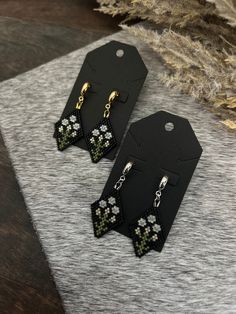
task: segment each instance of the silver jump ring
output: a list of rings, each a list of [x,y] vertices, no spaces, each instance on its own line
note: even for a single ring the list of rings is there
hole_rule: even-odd
[[[163,176],[160,182],[158,190],[155,192],[155,196],[156,196],[154,200],[153,205],[156,209],[157,208],[160,206],[162,191],[165,187],[167,183],[169,178],[165,175],[166,176]]]
[[[129,161],[125,166],[122,172],[122,174],[117,182],[115,183],[114,188],[114,189],[119,190],[122,186],[125,180],[126,180],[126,176],[131,169],[134,163],[131,161]]]

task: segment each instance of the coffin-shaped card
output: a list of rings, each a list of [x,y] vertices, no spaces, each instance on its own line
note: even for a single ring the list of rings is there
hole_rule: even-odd
[[[163,110],[134,123],[130,127],[118,156],[104,189],[102,196],[109,194],[120,175],[125,164],[130,160],[134,161],[134,166],[127,179],[124,186],[120,191],[120,199],[123,209],[123,223],[114,230],[128,237],[133,237],[130,226],[135,225],[140,217],[145,216],[148,210],[152,210],[155,193],[163,176],[167,175],[169,179],[162,196],[160,205],[158,209],[157,222],[153,222],[152,213],[148,217],[149,224],[157,224],[156,229],[160,226],[162,230],[161,241],[153,248],[158,251],[161,251],[168,235],[192,176],[202,153],[202,149],[192,128],[188,120],[164,111]],[[193,207],[187,210],[195,210]],[[139,220],[144,223],[143,219]]]
[[[91,141],[91,133],[102,120],[105,106],[112,91],[119,91],[119,96],[111,107],[111,113],[109,118],[113,136],[115,140],[111,145],[105,142],[100,144],[107,145],[107,152],[104,157],[111,160],[115,157],[126,128],[128,121],[136,102],[148,72],[146,67],[136,47],[116,41],[112,41],[89,52],[86,56],[83,64],[77,78],[61,117],[62,119],[72,112],[75,108],[82,87],[85,82],[89,82],[91,85],[80,113],[81,117],[81,123],[85,137],[72,144],[81,148],[88,150],[94,149],[94,139]],[[92,160],[96,162],[94,154],[92,154]]]

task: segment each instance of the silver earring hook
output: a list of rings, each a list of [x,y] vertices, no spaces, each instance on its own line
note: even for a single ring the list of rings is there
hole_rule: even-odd
[[[164,175],[166,176],[163,176],[160,182],[158,189],[155,193],[155,197],[153,205],[156,209],[157,208],[160,206],[162,191],[166,186],[167,182],[168,184],[168,178],[169,180],[168,176]]]
[[[125,166],[122,172],[123,175],[129,174],[128,173],[131,169],[134,163],[135,162],[129,161]]]
[[[122,171],[122,174],[116,183],[115,182],[114,189],[119,190],[122,186],[126,178],[126,176],[129,172],[133,166],[134,164],[134,162],[133,161],[129,161],[125,166]]]
[[[167,183],[169,178],[167,177],[169,176],[164,175],[166,176],[163,176],[159,185],[159,189],[162,190],[164,189]]]

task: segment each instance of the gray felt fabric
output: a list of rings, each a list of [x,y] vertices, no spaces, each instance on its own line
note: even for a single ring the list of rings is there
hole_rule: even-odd
[[[236,141],[235,134],[229,132],[217,122],[214,116],[189,97],[180,94],[163,86],[157,79],[158,73],[164,69],[154,53],[146,46],[123,31],[99,41],[1,84],[0,91],[0,124],[7,147],[28,207],[48,258],[59,290],[68,313],[236,313],[236,307],[236,209],[235,199],[236,175]],[[112,166],[111,162],[104,160],[97,164],[91,164],[89,153],[73,146],[62,153],[57,151],[56,144],[52,136],[54,125],[61,113],[82,63],[87,52],[111,40],[112,38],[137,46],[149,70],[148,76],[130,121],[135,121],[161,109],[177,114],[189,119],[204,150],[202,157],[193,177],[165,246],[161,254],[153,252],[141,259],[135,257],[130,239],[113,232],[98,240],[94,238],[91,222],[90,203],[99,197]]]

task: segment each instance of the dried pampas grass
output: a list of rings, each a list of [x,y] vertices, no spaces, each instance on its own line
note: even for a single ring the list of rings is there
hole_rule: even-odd
[[[207,0],[207,1],[212,3],[215,4],[216,9],[216,13],[220,16],[226,19],[229,24],[234,27],[236,27],[236,0]]]
[[[160,76],[160,80],[169,87],[175,88],[194,97],[209,106],[220,118],[222,123],[227,127],[236,131],[236,9],[236,0],[181,0],[177,1],[173,0],[135,0],[131,1],[119,0],[107,1],[109,0],[97,0],[100,4],[99,11],[112,15],[124,15],[125,19],[121,26],[148,44],[161,56],[167,67],[165,72]],[[139,25],[127,26],[126,21],[138,18],[149,21],[150,22],[141,26]]]

